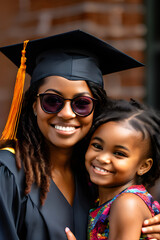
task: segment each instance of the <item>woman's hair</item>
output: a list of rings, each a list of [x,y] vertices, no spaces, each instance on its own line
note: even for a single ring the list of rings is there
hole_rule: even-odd
[[[72,157],[73,163],[72,165],[76,174],[77,177],[81,179],[80,180],[84,190],[88,196],[88,200],[89,198],[91,201],[91,203],[93,203],[93,199],[97,200],[97,193],[94,185],[91,186],[89,185],[89,181],[88,174],[85,167],[85,154],[87,150],[89,142],[89,132],[81,141],[76,144],[74,148]],[[90,81],[86,81],[86,82],[92,93],[94,98],[97,99],[96,105],[95,106],[93,120],[99,116],[102,112],[105,105],[106,107],[108,100],[108,99],[107,95],[104,89],[99,86],[95,83]],[[75,160],[76,158],[76,162]]]
[[[25,172],[26,183],[25,194],[27,194],[30,192],[32,184],[35,182],[40,188],[40,200],[42,205],[46,198],[50,185],[50,177],[51,175],[50,170],[49,159],[47,148],[44,137],[38,127],[36,117],[33,111],[33,104],[36,99],[39,87],[44,84],[44,79],[43,79],[32,84],[26,92],[24,96],[21,114],[18,127],[17,136],[18,141],[6,141],[5,143],[1,143],[0,147],[9,146],[14,147],[16,151],[16,161],[18,168],[21,168],[21,161]],[[100,112],[99,106],[106,104],[107,99],[105,91],[95,84],[91,82],[87,83],[91,91],[92,91],[93,97],[97,99],[97,104],[94,111],[94,116],[97,116]],[[85,145],[83,140],[75,145],[75,149],[72,155],[76,157],[76,163],[75,163],[77,171],[85,171],[83,166],[84,164],[84,152],[82,149]],[[84,175],[82,173],[78,175]]]
[[[93,127],[91,130],[90,135],[91,136],[99,126],[105,123],[112,121],[117,122],[125,120],[137,131],[139,131],[142,133],[143,139],[149,137],[150,139],[150,149],[148,149],[148,153],[149,157],[153,159],[153,164],[151,169],[145,174],[141,176],[137,176],[137,184],[143,184],[147,187],[150,187],[154,185],[156,180],[159,178],[160,174],[160,113],[132,99],[130,101],[122,100],[110,100],[103,110],[103,112],[95,119]],[[146,149],[143,150],[146,151]]]
[[[90,81],[86,81],[86,82],[92,93],[94,98],[97,100],[96,102],[94,114],[94,119],[101,113],[104,106],[107,105],[108,100],[106,92],[103,88],[99,86],[95,83]]]

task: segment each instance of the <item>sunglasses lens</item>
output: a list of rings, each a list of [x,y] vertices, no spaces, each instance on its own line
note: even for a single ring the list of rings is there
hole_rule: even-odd
[[[93,105],[93,100],[91,98],[84,96],[80,96],[82,97],[78,97],[74,99],[72,103],[72,107],[75,113],[80,116],[86,116],[90,114],[92,112],[94,104]]]
[[[45,112],[51,113],[55,113],[61,110],[63,106],[64,102],[62,98],[57,95],[51,94],[44,94],[42,100],[42,108],[43,108]]]
[[[77,97],[71,100],[71,99],[64,99],[58,95],[54,94],[47,93],[43,94],[40,94],[41,106],[43,110],[47,113],[57,113],[63,109],[64,103],[65,100],[70,100],[71,102],[72,109],[77,115],[82,116],[84,117],[89,115],[93,111],[94,105],[93,99],[89,97],[85,96],[83,96]]]

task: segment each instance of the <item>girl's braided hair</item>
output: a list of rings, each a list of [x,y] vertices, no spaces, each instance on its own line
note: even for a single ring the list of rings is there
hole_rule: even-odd
[[[144,105],[132,99],[130,101],[122,100],[111,100],[110,100],[103,110],[102,114],[101,114],[95,119],[93,127],[90,134],[91,136],[95,130],[101,125],[107,122],[114,121],[118,122],[119,121],[127,120],[132,127],[136,130],[141,132],[144,138],[149,136],[151,144],[149,151],[150,156],[153,160],[153,164],[151,169],[145,174],[141,176],[138,176],[138,183],[143,183],[146,187],[150,187],[154,185],[156,180],[159,178],[160,174],[160,113],[151,108]]]

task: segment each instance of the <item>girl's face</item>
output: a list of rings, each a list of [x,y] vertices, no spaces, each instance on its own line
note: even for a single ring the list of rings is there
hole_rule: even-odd
[[[136,183],[136,174],[141,174],[145,168],[145,162],[147,158],[149,146],[149,139],[142,139],[142,132],[134,130],[130,124],[126,121],[122,121],[120,122],[109,122],[102,125],[96,130],[92,137],[85,157],[86,159],[85,164],[91,180],[94,183],[100,186],[107,187],[131,186],[131,185]]]
[[[44,112],[41,107],[40,100],[39,96],[33,105],[34,112],[37,116],[37,122],[40,130],[48,143],[57,147],[64,148],[71,148],[78,142],[85,137],[89,130],[92,124],[93,116],[93,112],[88,116],[84,117],[78,116],[74,113],[71,107],[71,101],[66,100],[64,106],[60,112],[54,114]],[[49,93],[56,94],[66,99],[73,99],[74,97],[83,96],[93,97],[93,96],[86,82],[84,81],[74,81],[68,80],[62,77],[56,76],[52,76],[47,78],[46,78],[45,82],[39,89],[38,93]]]

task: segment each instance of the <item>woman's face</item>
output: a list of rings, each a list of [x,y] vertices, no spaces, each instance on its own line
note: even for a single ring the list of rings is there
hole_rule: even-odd
[[[37,116],[37,123],[41,132],[47,141],[53,145],[60,148],[71,148],[78,142],[85,137],[89,130],[92,124],[93,116],[93,112],[88,116],[84,117],[78,116],[72,111],[71,104],[70,100],[66,100],[63,108],[60,112],[53,114],[47,113],[42,110],[39,96],[33,105],[34,112]],[[93,96],[86,82],[84,81],[73,81],[57,76],[50,76],[45,79],[45,83],[40,87],[38,93],[49,93],[56,94],[66,99],[71,99],[78,96],[86,96],[93,97]]]

